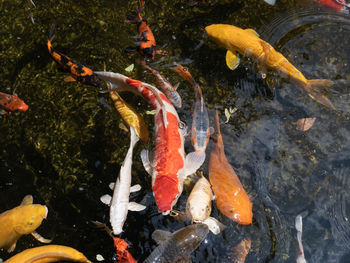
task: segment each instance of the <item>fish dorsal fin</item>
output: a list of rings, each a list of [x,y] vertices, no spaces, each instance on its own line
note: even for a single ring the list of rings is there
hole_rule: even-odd
[[[167,240],[171,237],[172,233],[164,230],[155,230],[152,234],[152,238],[158,245]]]
[[[33,196],[31,195],[26,195],[23,199],[20,205],[24,205],[33,204]]]
[[[259,34],[253,29],[245,29],[245,31],[250,33],[256,36],[257,37],[259,37]]]
[[[228,50],[226,54],[226,64],[231,70],[235,70],[238,66],[240,62],[240,60],[237,54],[233,53],[232,51]]]

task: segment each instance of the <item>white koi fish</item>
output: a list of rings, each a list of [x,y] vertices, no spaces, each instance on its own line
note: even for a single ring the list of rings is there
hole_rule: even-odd
[[[123,231],[122,228],[127,218],[128,210],[133,211],[140,211],[145,209],[146,207],[140,204],[133,202],[129,202],[129,198],[130,192],[138,191],[141,189],[140,185],[135,185],[131,187],[131,175],[132,161],[133,149],[135,145],[139,139],[132,127],[130,127],[130,146],[128,150],[127,154],[121,167],[120,172],[115,184],[110,186],[114,187],[113,197],[107,195],[101,196],[101,201],[106,204],[110,206],[110,222],[112,226],[113,232],[116,235],[120,234]]]

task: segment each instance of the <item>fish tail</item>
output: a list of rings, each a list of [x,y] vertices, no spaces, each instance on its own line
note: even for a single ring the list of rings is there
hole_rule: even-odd
[[[308,80],[307,84],[304,88],[310,97],[319,103],[325,106],[334,110],[336,110],[335,106],[332,103],[326,96],[324,92],[326,88],[333,85],[334,83],[333,81],[326,79],[315,79],[311,80]]]
[[[48,39],[51,43],[53,41],[55,37],[54,33],[55,29],[55,24],[52,24],[50,30],[48,37]]]
[[[136,8],[136,11],[134,12],[129,16],[128,15],[124,21],[127,23],[135,24],[140,23],[143,19],[141,15],[141,13],[144,7],[144,1],[142,0],[140,0]]]

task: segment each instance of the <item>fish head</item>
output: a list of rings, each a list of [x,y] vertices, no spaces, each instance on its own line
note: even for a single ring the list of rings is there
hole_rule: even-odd
[[[15,93],[12,97],[12,99],[7,106],[8,110],[14,112],[26,112],[24,111],[28,110],[28,105],[24,103],[24,101],[19,98]]]
[[[158,208],[158,210],[164,214],[168,214],[172,208],[176,203],[181,193],[181,191],[179,191],[178,182],[170,177],[172,176],[166,175],[168,176],[161,176],[156,178],[154,182],[153,189],[154,194],[155,198]],[[176,177],[177,179],[177,175],[173,175]]]
[[[228,201],[223,207],[224,214],[230,218],[234,221],[237,222],[242,225],[248,225],[252,223],[252,216],[253,218],[252,209],[252,204],[249,199],[249,198],[246,193],[242,194],[242,196],[239,192],[238,196],[237,194],[234,199],[232,199],[230,203]]]
[[[186,210],[187,214],[189,214],[192,221],[193,222],[202,222],[210,216],[211,211],[211,207],[209,203],[201,202],[194,204],[188,200],[187,204],[186,205]]]
[[[192,84],[194,84],[193,82],[193,78],[187,67],[183,67],[182,65],[178,64],[177,63],[176,67],[170,69],[175,72],[188,81]]]
[[[32,233],[35,229],[39,227],[42,222],[42,220],[46,218],[47,216],[48,210],[46,206],[37,204],[31,204],[29,205],[19,206],[16,213],[15,218],[15,231],[20,234],[27,234]]]
[[[210,38],[219,45],[228,49],[228,40],[230,39],[228,34],[227,33],[228,29],[232,30],[232,28],[236,28],[234,26],[222,24],[213,24],[206,27],[205,26],[205,30],[207,34],[209,37]]]

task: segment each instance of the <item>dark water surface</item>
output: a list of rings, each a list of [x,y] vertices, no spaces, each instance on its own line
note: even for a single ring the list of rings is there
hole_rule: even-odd
[[[168,51],[168,56],[156,56],[153,64],[174,84],[182,79],[166,68],[176,62],[186,63],[195,79],[200,83],[209,110],[220,109],[221,125],[227,158],[236,171],[253,202],[253,225],[241,226],[224,217],[214,205],[212,215],[229,227],[217,237],[210,233],[202,244],[192,255],[193,262],[224,262],[230,252],[245,237],[251,237],[252,247],[245,262],[295,262],[298,253],[294,219],[300,212],[308,213],[303,220],[303,243],[307,262],[349,262],[350,232],[349,118],[350,104],[350,18],[318,8],[310,9],[309,4],[278,0],[273,8],[260,0],[248,1],[227,0],[189,5],[187,1],[154,1],[148,0],[143,13],[147,18],[157,40],[157,44]],[[131,73],[125,72],[125,68],[139,58],[139,54],[126,54],[122,51],[135,42],[136,26],[124,23],[124,18],[133,11],[137,1],[36,1],[37,8],[31,9],[36,24],[31,23],[26,1],[13,1],[3,0],[0,12],[0,91],[18,94],[29,106],[28,112],[0,116],[0,212],[18,206],[25,194],[32,194],[36,203],[45,204],[49,209],[48,217],[37,231],[47,238],[53,238],[53,243],[71,246],[81,251],[95,263],[97,254],[102,254],[106,261],[111,263],[114,249],[111,238],[103,231],[94,227],[90,219],[108,223],[109,211],[98,199],[109,191],[108,184],[115,180],[129,145],[129,135],[118,126],[122,121],[107,95],[99,93],[96,88],[77,83],[66,83],[62,80],[66,75],[58,70],[47,51],[46,44],[48,32],[52,23],[56,24],[56,40],[52,43],[57,50],[97,70],[107,69],[155,84],[154,77],[138,68]],[[312,100],[303,92],[270,70],[266,79],[261,79],[254,61],[241,57],[241,65],[233,72],[225,66],[225,50],[203,38],[204,27],[213,23],[225,23],[256,30],[264,40],[270,43],[298,68],[308,79],[323,78],[334,80],[337,85],[327,94],[338,110],[330,110]],[[139,156],[141,150],[147,146],[138,143],[135,149],[132,184],[140,183],[142,191],[131,195],[131,200],[147,204],[147,209],[139,213],[130,211],[122,236],[132,245],[129,251],[141,263],[157,245],[150,238],[155,228],[174,231],[185,225],[158,213],[151,190],[151,179],[143,169]],[[179,90],[183,100],[183,108],[177,112],[182,120],[191,125],[191,111],[194,95],[191,87],[182,80]],[[145,109],[151,109],[144,100],[131,94],[122,94],[143,116],[153,131],[153,116],[145,114]],[[27,248],[41,245],[31,235],[20,238],[14,253],[0,252],[0,258],[4,259]],[[296,120],[304,117],[317,117],[314,125],[307,133],[296,130]],[[182,211],[190,190],[187,186],[175,208]],[[238,108],[225,124],[224,108]],[[201,170],[208,174],[208,158]],[[193,148],[187,140],[186,153]],[[200,48],[196,48],[201,41],[205,42]]]

